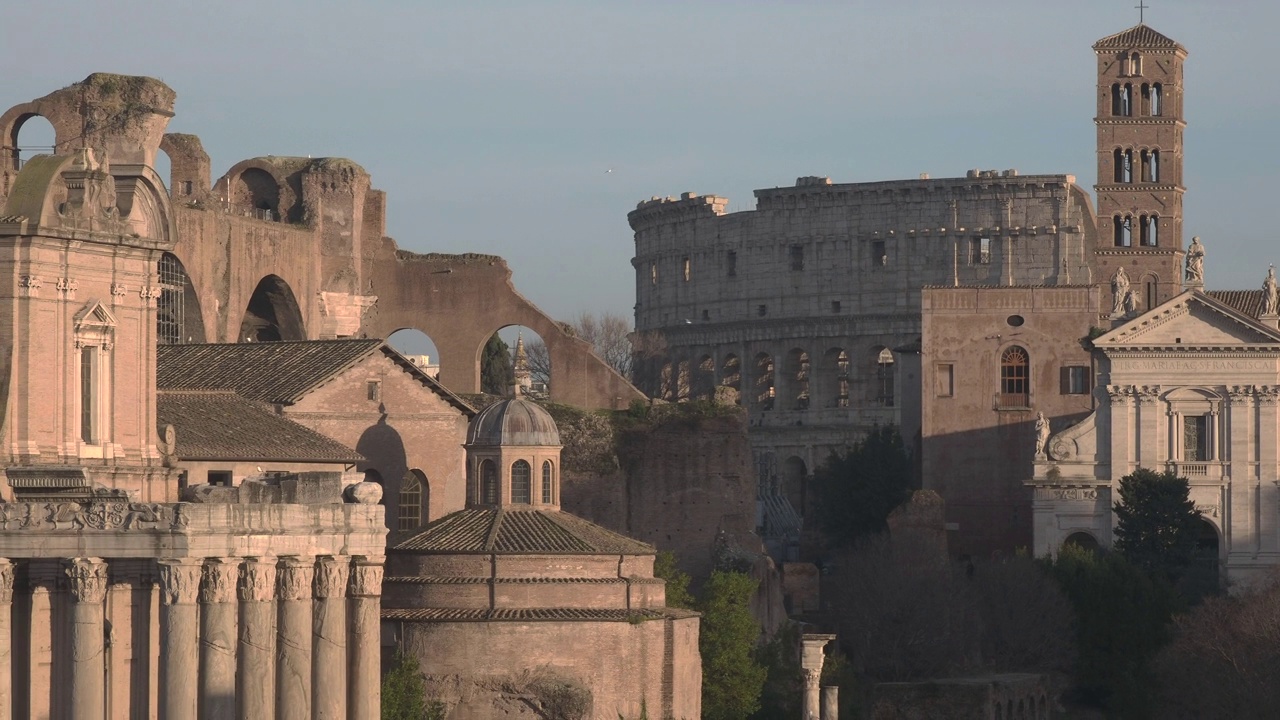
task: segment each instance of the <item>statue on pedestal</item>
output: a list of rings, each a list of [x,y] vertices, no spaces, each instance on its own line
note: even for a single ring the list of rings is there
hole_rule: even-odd
[[[1272,316],[1277,315],[1280,296],[1278,289],[1274,265],[1270,265],[1267,276],[1262,287],[1263,289],[1263,304],[1262,315],[1267,316]]]
[[[1125,301],[1130,289],[1130,283],[1126,273],[1123,267],[1119,267],[1113,275],[1111,279],[1111,287],[1113,294],[1113,300],[1112,317],[1120,317],[1125,311]]]
[[[1044,456],[1047,442],[1050,436],[1050,423],[1043,412],[1037,412],[1035,424],[1035,454],[1037,457]]]
[[[1203,269],[1205,250],[1198,236],[1192,238],[1192,242],[1188,249],[1186,260],[1185,279],[1186,283],[1203,285],[1204,280]]]

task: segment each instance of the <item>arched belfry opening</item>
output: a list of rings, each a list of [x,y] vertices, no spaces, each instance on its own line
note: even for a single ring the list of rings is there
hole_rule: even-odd
[[[162,255],[158,265],[160,295],[157,301],[157,343],[162,344],[179,344],[202,343],[207,341],[198,296],[182,263],[175,255],[166,252]]]
[[[239,342],[298,341],[307,339],[301,312],[293,292],[285,281],[276,275],[268,275],[260,281],[250,299],[241,324]]]

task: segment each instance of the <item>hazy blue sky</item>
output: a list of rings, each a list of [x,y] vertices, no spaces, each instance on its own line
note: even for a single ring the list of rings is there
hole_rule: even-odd
[[[1095,182],[1093,41],[1137,23],[1136,0],[940,0],[857,2],[439,2],[365,1],[80,2],[0,0],[3,106],[18,104],[101,71],[157,76],[178,92],[177,114],[169,129],[200,135],[219,175],[239,159],[265,154],[348,156],[363,165],[389,197],[388,233],[404,248],[420,251],[497,253],[509,259],[518,289],[554,316],[567,319],[583,309],[630,313],[633,302],[632,236],[624,216],[641,199],[687,191],[727,195],[734,210],[754,207],[752,189],[791,184],[798,175],[830,175],[835,182],[961,176],[972,167],[1075,174],[1086,187]],[[1275,50],[1280,2],[1151,0],[1147,23],[1186,45],[1186,236],[1203,235],[1208,250],[1207,277],[1211,288],[1256,287],[1280,253],[1268,208],[1274,205],[1280,106],[1280,51]]]

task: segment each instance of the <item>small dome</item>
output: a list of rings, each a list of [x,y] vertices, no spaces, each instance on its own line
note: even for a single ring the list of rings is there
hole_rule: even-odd
[[[468,431],[468,444],[486,446],[561,446],[557,425],[548,412],[533,402],[518,398],[502,400],[484,409],[471,421]]]

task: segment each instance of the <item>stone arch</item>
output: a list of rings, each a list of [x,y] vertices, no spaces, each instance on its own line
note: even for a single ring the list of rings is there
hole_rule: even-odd
[[[412,327],[397,329],[388,335],[386,339],[387,344],[424,372],[433,377],[438,377],[440,369],[437,345],[427,333]]]
[[[291,288],[282,278],[274,274],[265,276],[260,280],[248,302],[240,327],[238,341],[256,342],[269,341],[299,341],[307,339],[301,311]]]
[[[1084,550],[1096,551],[1100,548],[1100,544],[1094,535],[1089,531],[1079,530],[1068,535],[1061,545],[1064,547],[1069,546],[1074,546]]]
[[[689,360],[685,358],[680,360],[676,366],[675,383],[675,400],[681,401],[690,399],[691,391],[692,374]]]
[[[199,296],[181,260],[174,254],[165,251],[157,264],[160,294],[157,300],[157,342],[161,344],[187,344],[208,342]]]
[[[697,364],[693,369],[693,373],[691,381],[691,396],[696,399],[713,399],[715,394],[715,360],[710,354],[704,354],[699,359]]]
[[[753,377],[753,400],[761,409],[768,410],[773,409],[776,395],[774,361],[771,355],[765,352],[760,352],[755,357]]]
[[[254,216],[267,220],[278,220],[280,216],[280,191],[277,179],[265,170],[258,168],[248,168],[239,174],[231,183],[229,201],[231,205],[243,208],[251,212]]]
[[[816,374],[815,397],[820,397],[821,407],[847,408],[850,404],[850,381],[851,365],[848,353],[842,347],[832,347],[824,353],[819,369]]]
[[[787,355],[784,370],[784,375],[786,390],[786,409],[807,410],[810,403],[810,377],[811,369],[810,356],[805,350],[798,348],[792,348]]]
[[[868,400],[871,404],[882,407],[894,407],[896,403],[896,363],[892,351],[882,345],[878,345],[871,348],[869,360],[869,389]]]
[[[797,456],[793,455],[786,458],[782,464],[780,476],[781,491],[791,505],[793,509],[803,517],[807,503],[808,477],[808,471],[804,460]]]
[[[19,170],[24,159],[24,153],[28,158],[37,154],[56,154],[58,145],[56,129],[50,119],[34,109],[21,110],[1,129],[4,146],[3,169],[15,171]]]
[[[738,404],[742,403],[741,397],[742,383],[742,368],[740,359],[736,354],[730,353],[725,358],[722,367],[720,384],[725,387],[731,388],[739,393]]]
[[[657,374],[658,382],[658,390],[657,395],[660,399],[669,401],[675,398],[676,379],[675,378],[675,365],[668,359],[662,361],[660,368]]]

